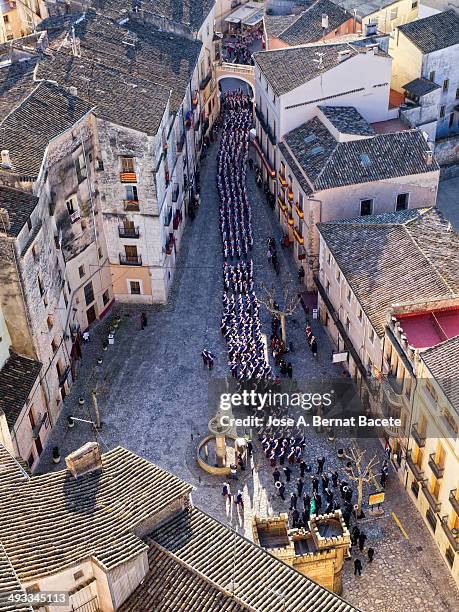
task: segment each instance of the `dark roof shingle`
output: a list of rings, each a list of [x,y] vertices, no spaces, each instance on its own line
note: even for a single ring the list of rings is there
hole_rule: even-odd
[[[412,95],[420,97],[432,92],[433,91],[440,88],[440,86],[427,79],[423,78],[416,78],[403,86],[403,89],[407,91]]]
[[[459,351],[459,335],[441,343],[436,346],[421,352],[420,355],[425,364],[442,389],[451,404],[459,414],[459,381],[458,377]]]
[[[435,158],[429,164],[424,156],[428,146],[419,130],[408,130],[400,132],[381,134],[342,142],[338,142],[329,132],[319,119],[315,117],[284,136],[284,142],[313,185],[315,191],[356,184],[384,180],[390,178],[420,174],[440,170]]]
[[[139,78],[149,82],[151,86],[158,87],[158,105],[162,104],[164,89],[171,92],[171,110],[176,111],[184,99],[189,82],[196,65],[202,45],[202,41],[160,30],[152,25],[130,20],[123,25],[90,10],[76,21],[52,17],[39,24],[48,31],[53,54],[66,54],[69,58],[69,67],[76,65],[74,75],[78,75],[78,58],[72,57],[70,48],[62,44],[74,25],[75,33],[79,40],[81,59],[94,65],[98,64],[124,75],[123,79],[126,83],[132,78]],[[135,107],[141,120],[142,114],[151,112],[137,104]],[[97,78],[103,83],[103,77]]]
[[[320,110],[339,132],[344,134],[372,136],[376,133],[364,118],[354,107],[338,106],[319,106]]]
[[[125,562],[144,551],[148,546],[136,534],[140,525],[176,501],[186,499],[192,489],[191,485],[126,449],[119,447],[102,454],[102,468],[74,478],[67,469],[28,478],[18,464],[16,476],[3,477],[3,464],[11,471],[11,459],[0,444],[0,540],[20,581],[28,582],[42,576],[54,574],[93,556],[109,570]]]
[[[41,363],[13,353],[12,352],[0,372],[0,409],[5,414],[9,429],[13,428],[36,382],[42,367]]]
[[[2,121],[0,132],[0,148],[9,150],[12,164],[11,173],[37,178],[41,167],[44,153],[49,141],[69,128],[91,110],[91,105],[77,96],[73,96],[63,88],[51,83],[35,84],[35,89]]]
[[[317,227],[356,297],[379,336],[383,337],[386,318],[392,305],[413,301],[414,295],[420,302],[459,295],[459,236],[440,212],[435,208],[409,210],[397,213],[390,213],[319,223]]]
[[[317,0],[298,15],[290,16],[268,16],[264,18],[267,20],[267,30],[270,36],[278,38],[291,46],[320,41],[323,35],[327,35],[353,17],[344,9],[330,0]],[[322,29],[322,14],[328,15],[328,28]]]
[[[272,587],[274,579],[281,583],[285,609],[291,612],[352,612],[355,608],[333,593],[322,587],[255,544],[198,509],[192,508],[177,515],[153,531],[149,537],[180,563],[184,563],[193,571],[202,575],[219,590],[234,591],[235,597],[244,605],[258,612],[271,612],[279,608],[279,599]],[[235,576],[233,567],[238,568]]]
[[[406,36],[425,54],[431,53],[451,46],[459,44],[459,16],[451,8],[450,10],[439,13],[399,26],[399,30]]]
[[[38,202],[38,197],[26,192],[4,186],[0,186],[0,209],[5,209],[8,213],[10,224],[10,228],[6,230],[7,235],[16,237],[19,233],[30,217]],[[4,230],[0,223],[0,232]]]
[[[351,57],[359,53],[353,46],[343,42],[343,44],[331,44],[316,46],[293,47],[276,50],[258,52],[253,55],[256,63],[260,68],[277,96],[282,95],[293,90],[323,73],[335,67],[343,61],[339,55],[338,51],[348,51]]]

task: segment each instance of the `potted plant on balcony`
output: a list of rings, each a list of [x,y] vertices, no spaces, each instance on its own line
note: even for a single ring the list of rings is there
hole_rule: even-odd
[[[56,465],[57,464],[59,463],[61,459],[59,447],[57,446],[56,445],[53,449],[52,453],[53,461]]]

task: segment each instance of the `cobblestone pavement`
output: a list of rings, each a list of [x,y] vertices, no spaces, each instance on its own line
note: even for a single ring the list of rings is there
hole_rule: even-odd
[[[62,457],[94,437],[90,424],[77,423],[73,429],[68,429],[66,416],[72,414],[80,418],[93,419],[88,380],[93,376],[105,383],[105,391],[99,395],[103,428],[97,436],[104,450],[119,444],[169,470],[195,486],[194,504],[251,538],[251,518],[254,513],[265,516],[287,510],[289,504],[280,500],[274,491],[271,471],[263,454],[256,450],[251,463],[235,485],[243,489],[245,505],[243,513],[233,504],[224,504],[221,494],[222,480],[200,473],[194,458],[196,440],[207,434],[207,424],[216,409],[207,405],[207,388],[210,376],[224,378],[228,372],[224,343],[219,332],[221,309],[221,247],[218,229],[218,203],[214,177],[215,145],[205,161],[201,174],[201,206],[195,221],[187,228],[179,257],[176,281],[168,305],[148,308],[116,305],[114,312],[122,318],[113,344],[105,353],[101,349],[112,315],[93,329],[91,343],[85,347],[78,379],[64,405],[63,413],[46,446],[39,467],[42,472],[63,467],[52,463],[51,452],[53,446],[59,446]],[[374,564],[363,563],[362,577],[353,577],[353,561],[346,562],[343,596],[364,612],[457,611],[458,593],[426,527],[395,477],[390,475],[384,516],[363,521],[368,538],[367,545],[376,549]],[[278,247],[282,272],[278,278],[265,261],[267,236],[281,237],[277,223],[250,175],[249,191],[253,208],[255,243],[253,255],[258,295],[260,282],[280,288],[280,281],[291,276],[296,283],[296,269],[289,254]],[[313,329],[319,344],[318,360],[312,357],[304,342],[304,314],[299,310],[288,323],[288,335],[296,351],[290,355],[295,378],[314,379],[340,375],[330,363],[330,345],[321,327],[313,321]],[[306,452],[312,464],[322,453],[327,457],[326,470],[338,465],[336,449],[347,441],[330,442],[311,429]],[[217,356],[215,368],[211,373],[203,369],[200,353],[205,346]],[[141,332],[139,317],[141,309],[148,313],[148,327]],[[383,455],[379,440],[367,442],[368,450]],[[407,541],[391,515],[392,510],[398,516],[409,536]],[[264,332],[269,333],[269,317],[264,313]],[[295,474],[286,496],[288,500],[296,478]],[[77,404],[80,395],[86,398],[84,406]],[[98,356],[103,356],[103,364],[94,366]]]

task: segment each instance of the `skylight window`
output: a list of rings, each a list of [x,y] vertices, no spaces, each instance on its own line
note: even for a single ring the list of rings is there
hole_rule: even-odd
[[[311,143],[317,140],[317,136],[314,134],[310,134],[304,138],[304,142],[307,144]]]
[[[367,154],[360,154],[360,157],[361,163],[364,167],[368,167],[372,164],[371,160]]]
[[[324,150],[323,146],[317,146],[313,148],[307,153],[311,156],[315,156],[318,155],[324,151]]]

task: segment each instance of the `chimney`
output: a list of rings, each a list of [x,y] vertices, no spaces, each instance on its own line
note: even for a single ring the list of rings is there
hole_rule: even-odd
[[[9,151],[5,149],[1,151],[1,167],[5,169],[11,169],[12,166]]]
[[[350,58],[351,54],[351,50],[349,49],[345,49],[337,52],[338,60],[340,63]]]
[[[327,29],[329,25],[329,19],[328,14],[323,13],[321,17],[322,28],[325,29]]]
[[[77,87],[73,86],[70,86],[69,89],[70,94],[73,96],[77,96],[77,91],[78,93]]]
[[[0,208],[0,232],[4,232],[5,233],[9,231],[11,227],[11,225],[8,211],[4,208]]]
[[[424,153],[424,160],[427,166],[428,166],[432,165],[433,159],[433,152],[430,150],[426,150]]]
[[[67,468],[76,479],[83,475],[102,468],[102,462],[99,444],[95,442],[88,442],[83,446],[67,456],[65,459]]]
[[[377,23],[373,23],[369,22],[369,23],[364,24],[364,30],[365,36],[373,36],[377,34]]]

